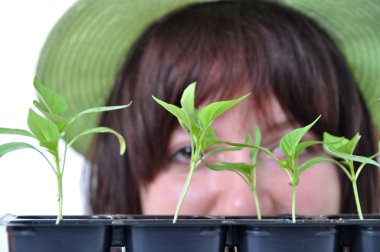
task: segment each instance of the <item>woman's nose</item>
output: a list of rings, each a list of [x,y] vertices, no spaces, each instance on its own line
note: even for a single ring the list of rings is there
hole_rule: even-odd
[[[256,215],[255,205],[252,193],[249,187],[243,180],[239,175],[233,172],[224,171],[217,174],[220,179],[220,186],[217,201],[213,210],[218,215]]]
[[[216,171],[213,177],[216,180],[214,185],[217,195],[217,199],[213,208],[211,214],[220,215],[256,215],[256,209],[253,196],[249,186],[242,176],[232,171]],[[233,152],[225,153],[221,158],[223,162],[240,163],[244,163],[249,164],[251,161],[249,157],[249,153],[246,151],[235,151]]]

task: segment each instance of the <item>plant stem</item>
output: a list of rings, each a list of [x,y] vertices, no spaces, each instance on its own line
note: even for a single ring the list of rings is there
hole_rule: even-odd
[[[55,156],[56,173],[58,192],[59,211],[58,213],[56,221],[56,225],[57,223],[58,225],[63,218],[63,210],[62,212],[63,206],[63,187],[62,183],[63,173],[61,172],[60,165],[59,157],[60,156],[56,155]]]
[[[178,218],[179,212],[182,206],[183,202],[184,199],[188,190],[193,174],[196,167],[197,162],[192,160],[191,159],[190,170],[185,183],[184,188],[183,188],[178,202],[173,220],[173,223],[177,223],[176,222]]]
[[[251,186],[251,190],[254,200],[256,208],[257,215],[257,219],[260,220],[261,220],[261,210],[259,201],[256,189],[256,169],[254,169],[253,172],[253,185]]]
[[[252,195],[256,206],[257,218],[259,220],[261,220],[261,212],[260,205],[257,193],[254,187],[252,185],[251,189]]]
[[[295,215],[296,209],[296,184],[295,186],[293,182],[292,185],[292,223],[296,223],[296,219]]]
[[[67,141],[65,138],[64,149],[63,157],[62,168],[62,175],[64,172],[66,161],[67,150],[68,144],[67,146]]]
[[[63,215],[62,211],[63,207],[63,198],[62,181],[62,175],[61,173],[57,173],[57,177],[58,193],[59,208],[59,212],[56,220],[56,224],[59,224],[62,219],[63,219]]]
[[[360,203],[359,195],[357,189],[356,179],[353,179],[352,182],[353,189],[355,201],[357,209],[358,215],[360,220],[363,220],[363,216]]]

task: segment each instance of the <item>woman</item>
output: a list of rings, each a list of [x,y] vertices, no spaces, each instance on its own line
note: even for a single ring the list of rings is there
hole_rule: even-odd
[[[363,135],[355,154],[369,156],[376,152],[375,133],[369,114],[351,73],[344,58],[328,34],[311,19],[296,11],[274,3],[258,1],[246,2],[234,2],[196,3],[173,12],[154,23],[145,31],[130,50],[109,97],[107,105],[126,104],[133,99],[133,108],[105,114],[101,117],[100,124],[114,128],[123,134],[128,142],[127,154],[120,158],[116,140],[107,135],[97,135],[88,156],[90,163],[90,209],[95,213],[166,214],[173,214],[181,190],[187,175],[189,152],[189,139],[172,116],[153,101],[151,94],[167,102],[179,105],[180,96],[187,85],[194,81],[198,82],[196,93],[196,104],[201,106],[215,100],[235,98],[248,92],[252,93],[250,98],[229,111],[216,121],[214,125],[218,138],[229,141],[242,142],[246,133],[251,130],[253,124],[258,124],[263,132],[262,146],[272,149],[279,157],[283,155],[277,147],[279,138],[285,133],[295,128],[311,123],[318,115],[322,116],[306,138],[320,140],[324,131],[351,138],[357,131]],[[242,215],[256,215],[255,208],[249,190],[238,175],[228,172],[215,172],[200,166],[195,174],[182,210],[181,214]],[[305,172],[298,188],[297,213],[309,215],[347,213],[354,213],[355,209],[350,182],[338,168],[328,163],[321,163]],[[263,215],[291,213],[291,191],[286,174],[275,164],[261,155],[262,167],[257,168],[257,190],[262,206]],[[366,167],[358,180],[359,194],[364,214],[378,212],[379,173],[377,169]],[[243,151],[227,153],[220,157],[223,161],[236,162],[245,162],[249,160],[248,152]],[[315,148],[305,153],[305,158],[323,155],[321,148]]]

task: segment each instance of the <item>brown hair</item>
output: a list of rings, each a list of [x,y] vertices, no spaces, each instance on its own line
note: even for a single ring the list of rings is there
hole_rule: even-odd
[[[174,117],[169,114],[152,100],[151,95],[178,105],[183,89],[193,81],[197,81],[197,104],[212,96],[232,97],[242,85],[248,86],[252,93],[253,99],[264,112],[266,98],[271,94],[275,96],[288,117],[302,125],[308,124],[321,114],[322,118],[312,130],[320,139],[324,131],[337,135],[352,137],[357,131],[363,135],[355,154],[369,156],[375,153],[376,146],[373,126],[354,79],[342,55],[328,34],[309,18],[298,12],[274,3],[255,1],[251,2],[220,2],[193,4],[170,14],[151,25],[130,50],[110,95],[107,105],[126,104],[133,99],[133,106],[128,109],[103,114],[99,124],[111,127],[121,132],[127,138],[127,153],[123,156],[118,156],[118,144],[112,136],[102,134],[95,137],[88,156],[90,167],[89,204],[93,213],[123,213],[140,214],[141,210],[139,190],[140,186],[150,182],[161,170],[168,158],[167,147],[170,135],[177,123]],[[362,171],[358,181],[359,193],[364,213],[377,212],[379,204],[378,190],[379,174],[378,169],[368,167]],[[341,213],[355,212],[355,205],[349,180],[341,173],[342,191]]]

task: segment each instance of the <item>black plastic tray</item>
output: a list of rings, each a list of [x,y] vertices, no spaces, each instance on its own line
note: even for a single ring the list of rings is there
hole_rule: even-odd
[[[183,252],[190,251],[221,252],[228,248],[243,252],[250,251],[264,251],[268,252],[285,251],[324,251],[329,252],[342,251],[343,246],[355,252],[364,251],[378,251],[380,247],[380,215],[365,215],[365,220],[358,220],[355,215],[342,215],[307,217],[299,216],[296,223],[291,223],[291,217],[287,215],[265,217],[259,221],[254,217],[180,216],[176,224],[172,224],[172,216],[145,216],[123,215],[101,216],[66,216],[59,225],[55,225],[55,216],[12,216],[8,215],[0,218],[0,225],[6,226],[8,236],[9,252],[29,251],[33,252],[58,251],[109,252],[111,247],[124,247],[129,252],[151,251],[164,252],[177,251]]]

